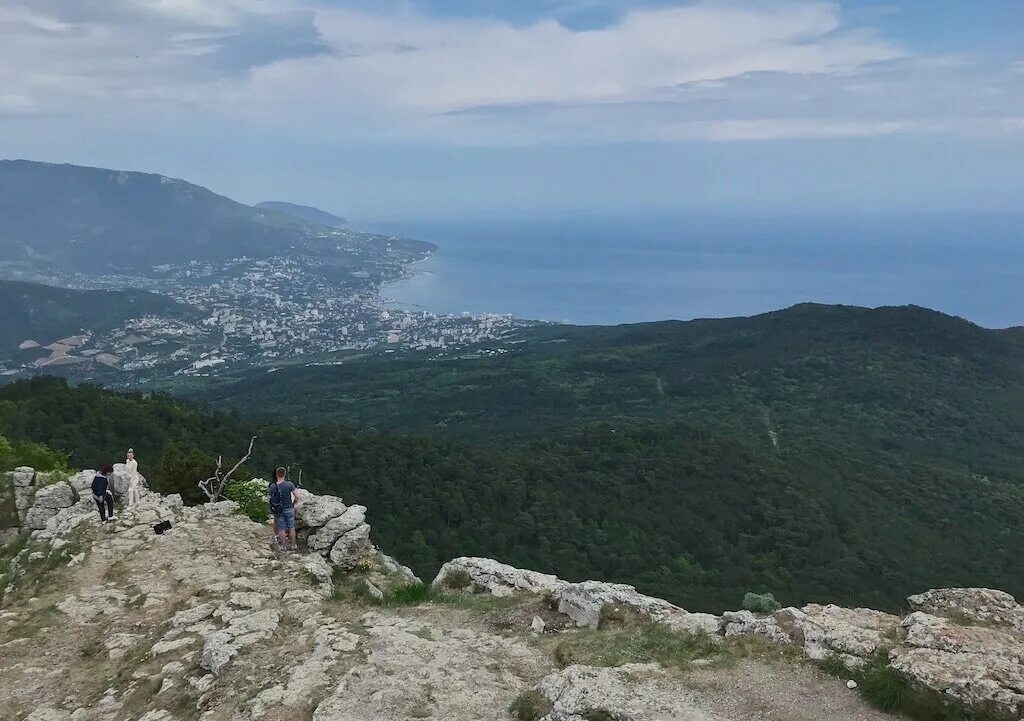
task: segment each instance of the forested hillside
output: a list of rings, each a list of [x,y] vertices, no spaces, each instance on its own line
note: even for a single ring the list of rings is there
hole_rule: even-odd
[[[963,320],[916,307],[871,309],[807,304],[755,317],[601,327],[545,326],[524,330],[511,352],[495,357],[436,360],[413,354],[397,359],[375,359],[335,366],[285,368],[273,374],[251,373],[234,382],[194,388],[192,396],[253,415],[262,414],[304,422],[338,421],[385,430],[459,438],[487,444],[544,434],[578,422],[687,421],[768,451],[819,457],[835,467],[877,459],[878,452],[946,464],[961,471],[1024,480],[1024,329],[988,330]]]
[[[130,318],[136,318],[149,314],[157,314],[169,317],[192,317],[198,312],[167,297],[138,290],[113,291],[79,290],[6,280],[0,280],[0,305],[3,309],[3,319],[0,323],[0,358],[19,356],[18,345],[23,341],[30,339],[45,345],[82,331],[103,332],[116,328]]]
[[[785,604],[819,600],[892,608],[916,588],[952,585],[986,585],[1024,594],[1023,528],[1024,494],[1017,478],[985,477],[957,468],[930,465],[891,455],[869,469],[862,464],[831,464],[812,457],[772,452],[681,421],[570,425],[546,436],[488,448],[447,440],[372,434],[334,425],[315,428],[248,421],[160,397],[124,396],[90,387],[73,388],[56,379],[36,379],[0,388],[0,433],[12,439],[32,439],[69,452],[72,466],[90,466],[134,446],[146,474],[160,491],[183,490],[198,500],[193,484],[213,467],[213,454],[223,453],[230,462],[244,451],[251,433],[259,436],[249,471],[264,474],[276,464],[300,464],[309,485],[370,506],[376,536],[382,547],[430,576],[444,559],[464,554],[489,556],[574,579],[593,577],[624,581],[698,611],[736,607],[746,590],[773,591]]]

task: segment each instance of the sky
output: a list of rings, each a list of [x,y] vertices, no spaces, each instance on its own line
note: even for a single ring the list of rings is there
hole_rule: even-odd
[[[1017,0],[420,0],[4,0],[0,5],[0,156],[157,172],[188,179],[245,202],[273,199],[312,204],[350,217],[370,219],[528,213],[624,214],[667,210],[777,213],[1023,211],[1024,194],[1024,2]]]

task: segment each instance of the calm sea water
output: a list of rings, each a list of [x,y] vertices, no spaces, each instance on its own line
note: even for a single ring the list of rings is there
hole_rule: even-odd
[[[507,312],[519,317],[588,324],[612,324],[652,320],[749,315],[809,301],[870,306],[915,304],[962,316],[991,328],[1024,324],[1024,215],[775,218],[647,215],[635,218],[568,217],[536,219],[358,223],[358,228],[432,241],[441,247],[436,255],[415,267],[415,276],[386,286],[383,294],[400,305],[442,312]]]

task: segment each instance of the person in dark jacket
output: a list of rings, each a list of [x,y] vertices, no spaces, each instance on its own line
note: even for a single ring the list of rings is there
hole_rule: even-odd
[[[104,464],[93,480],[91,486],[92,495],[97,505],[102,523],[106,523],[114,520],[114,500],[113,495],[110,489],[109,476],[113,471],[113,467],[108,464]]]

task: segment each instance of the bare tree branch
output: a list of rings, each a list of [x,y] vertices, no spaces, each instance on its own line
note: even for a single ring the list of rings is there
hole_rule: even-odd
[[[257,435],[251,438],[247,453],[225,474],[222,473],[222,456],[218,456],[217,463],[214,473],[214,475],[198,483],[198,487],[206,494],[210,502],[214,502],[222,498],[224,489],[234,472],[238,470],[251,456]]]

